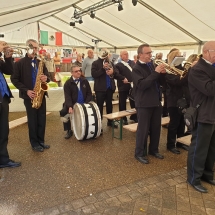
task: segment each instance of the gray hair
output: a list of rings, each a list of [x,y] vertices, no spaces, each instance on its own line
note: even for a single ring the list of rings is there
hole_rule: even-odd
[[[26,46],[30,46],[29,45],[31,42],[39,44],[38,43],[36,40],[32,39],[28,39],[26,42]]]
[[[74,64],[74,65],[71,66],[71,72],[73,72],[73,69],[77,67],[80,68],[79,66]]]

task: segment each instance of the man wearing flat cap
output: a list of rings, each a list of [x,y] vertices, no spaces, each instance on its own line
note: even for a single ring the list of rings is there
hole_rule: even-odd
[[[96,101],[100,111],[101,117],[103,116],[103,106],[105,101],[106,103],[106,113],[108,114],[112,113],[112,109],[113,109],[112,103],[113,93],[114,93],[116,88],[114,79],[117,79],[125,82],[128,81],[126,78],[119,74],[118,70],[117,69],[111,61],[110,63],[109,56],[109,51],[107,50],[102,50],[97,60],[93,62],[91,72],[92,76],[94,79],[94,89],[96,96]],[[112,126],[112,121],[108,120],[107,124],[108,126]],[[117,128],[117,124],[113,127]]]

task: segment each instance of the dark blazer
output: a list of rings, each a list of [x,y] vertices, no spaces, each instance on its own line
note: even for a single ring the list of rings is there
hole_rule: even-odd
[[[133,88],[135,101],[135,105],[137,108],[140,107],[154,107],[159,106],[161,105],[160,100],[160,96],[158,90],[159,85],[158,80],[160,76],[160,74],[154,71],[154,67],[151,63],[151,71],[147,64],[141,64],[138,60],[132,71],[132,77],[134,86]]]
[[[130,69],[123,64],[123,63],[120,62],[116,64],[116,68],[118,69],[119,73],[120,74],[124,77],[130,82],[132,82],[132,78]],[[128,84],[124,84],[121,80],[117,80],[117,84],[119,92],[120,91],[129,91],[131,87],[131,85],[127,83]],[[133,68],[135,64],[133,61],[129,60],[129,62],[128,62],[130,67]]]
[[[30,99],[26,92],[29,90],[33,90],[34,87],[32,81],[32,68],[31,61],[32,59],[27,56],[27,53],[26,56],[15,63],[15,67],[13,75],[11,77],[11,81],[18,90],[19,88],[19,97],[25,99]],[[43,67],[43,74],[47,76],[47,82],[51,81],[50,80],[49,76],[48,71],[45,65]],[[39,62],[38,58],[37,61],[37,67],[38,69]],[[45,95],[47,94],[46,92]]]
[[[204,59],[200,58],[196,65],[191,68],[190,71],[188,78],[188,84],[190,92],[191,102],[190,106],[195,107],[196,107],[198,103],[202,105],[198,108],[198,113],[197,122],[212,124],[215,124],[215,67],[207,63]]]
[[[5,62],[1,60],[0,61],[0,71],[2,74],[11,75],[13,74],[14,66],[14,64],[12,59],[11,57],[9,58],[5,58]],[[12,98],[13,96],[10,89],[9,88],[8,83],[7,86],[9,93],[9,97]],[[2,99],[2,95],[0,92],[0,102],[1,104],[3,97]],[[6,80],[5,78],[5,82],[7,83]]]
[[[92,63],[91,74],[94,79],[94,91],[105,91],[107,90],[106,81],[106,72],[104,68],[103,67],[103,61],[105,60],[98,58],[100,59],[98,59]],[[113,76],[115,77],[111,78],[111,86],[113,91],[115,91],[116,88],[114,79],[123,80],[124,78],[126,78],[119,74],[119,72],[116,67],[112,64],[114,72]]]
[[[77,101],[78,97],[78,88],[76,83],[74,81],[72,76],[69,80],[68,79],[64,85],[64,93],[65,99],[64,108],[69,109],[69,107],[72,107],[72,109],[74,105]],[[92,99],[92,94],[90,86],[88,80],[84,78],[80,78],[80,87],[82,91],[85,103],[89,103]]]
[[[188,83],[188,74],[183,78],[181,80],[179,75],[167,74],[166,75],[166,89],[167,103],[167,107],[177,107],[177,101],[182,98],[185,97],[188,103],[188,95],[186,95],[190,93],[186,92],[186,87]],[[183,71],[184,70],[182,66],[177,67],[177,68]]]

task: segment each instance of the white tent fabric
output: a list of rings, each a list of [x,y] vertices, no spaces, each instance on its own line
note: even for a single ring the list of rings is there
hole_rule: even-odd
[[[123,11],[117,11],[117,4],[112,5],[97,11],[96,16],[93,20],[89,15],[82,16],[83,24],[76,23],[75,28],[69,25],[75,7],[80,11],[102,0],[36,0],[20,0],[16,1],[2,1],[0,11],[0,33],[5,35],[4,40],[10,43],[23,43],[29,38],[38,39],[38,22],[41,30],[54,31],[63,31],[63,45],[67,46],[78,47],[95,46],[93,39],[100,39],[99,47],[105,47],[113,49],[136,47],[143,43],[147,43],[155,47],[167,47],[183,45],[187,45],[199,47],[207,40],[214,40],[215,36],[215,23],[213,19],[214,16],[215,0],[207,0],[203,1],[199,0],[139,0],[136,6],[132,6],[132,0],[123,0]]]

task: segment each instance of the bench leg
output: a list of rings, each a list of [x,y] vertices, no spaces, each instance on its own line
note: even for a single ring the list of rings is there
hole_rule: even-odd
[[[112,137],[115,138],[122,140],[122,126],[123,120],[121,117],[120,120],[115,119],[117,120],[112,120]],[[116,135],[115,137],[114,131],[114,127],[115,123],[119,124],[120,132],[119,130],[120,133],[118,137]]]

